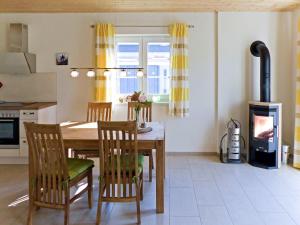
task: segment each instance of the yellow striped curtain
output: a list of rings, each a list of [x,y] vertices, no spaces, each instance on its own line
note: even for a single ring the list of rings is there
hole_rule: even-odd
[[[294,147],[294,154],[293,161],[294,167],[299,168],[300,168],[300,43],[300,18],[298,21],[297,34],[298,32],[297,39],[297,68],[296,87],[296,107],[295,114],[296,112],[295,124],[295,128]]]
[[[185,117],[189,115],[189,92],[188,67],[188,42],[187,44],[188,26],[185,24],[173,24],[170,26],[171,46],[171,73],[169,105],[169,111],[170,115],[178,117]]]
[[[115,57],[114,59],[115,31],[113,24],[97,24],[96,27],[96,67],[106,68],[109,67],[114,67]],[[96,72],[95,101],[100,101],[104,102],[107,101],[111,101],[112,92],[111,83],[111,77],[104,77],[104,70],[97,70]]]

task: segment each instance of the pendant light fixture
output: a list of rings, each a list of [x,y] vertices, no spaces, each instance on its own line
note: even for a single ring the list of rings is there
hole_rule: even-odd
[[[137,72],[137,77],[143,77],[144,74],[142,69],[139,69]]]
[[[91,69],[89,70],[88,71],[86,75],[88,76],[86,77],[95,77],[95,71]]]
[[[79,76],[79,72],[75,69],[73,69],[70,74],[72,78],[73,77],[74,78]]]
[[[71,72],[70,73],[71,77],[75,78],[79,76],[80,74],[79,70],[87,70],[86,75],[86,76],[91,78],[96,76],[96,70],[102,70],[103,74],[103,75],[107,77],[111,75],[112,70],[120,70],[120,77],[126,77],[127,75],[128,70],[133,70],[137,71],[136,74],[137,77],[143,77],[144,73],[143,72],[143,68],[141,67],[138,68],[134,67],[119,67],[103,68],[97,67],[95,68],[71,68]]]

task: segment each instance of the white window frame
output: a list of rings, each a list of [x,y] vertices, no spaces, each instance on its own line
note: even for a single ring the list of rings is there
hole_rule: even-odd
[[[147,69],[147,49],[148,43],[152,43],[159,42],[157,43],[166,42],[170,42],[170,39],[168,35],[154,35],[156,36],[148,35],[116,35],[116,39],[115,39],[117,47],[117,43],[120,42],[134,42],[139,43],[140,46],[139,51],[139,55],[142,57],[139,57],[139,67],[143,67],[144,76],[140,78],[138,76],[138,87],[142,93],[146,94],[147,95],[149,99],[153,99],[153,96],[158,96],[159,98],[158,103],[167,103],[169,100],[169,94],[153,95],[148,94],[147,77],[148,72]],[[116,83],[117,91],[117,97],[125,97],[119,93],[120,88],[119,85],[120,85],[119,76],[116,80],[117,84]],[[115,47],[115,53],[117,57],[117,53],[118,49]],[[170,79],[170,75],[168,78]]]

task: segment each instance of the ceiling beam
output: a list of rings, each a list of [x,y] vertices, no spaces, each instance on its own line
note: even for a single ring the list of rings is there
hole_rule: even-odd
[[[294,9],[300,5],[300,0],[251,0],[247,1],[243,0],[192,0],[187,1],[179,0],[0,0],[0,12],[7,13],[13,12],[26,13],[37,13],[44,12],[51,13],[86,12],[199,12],[222,11],[289,11]]]

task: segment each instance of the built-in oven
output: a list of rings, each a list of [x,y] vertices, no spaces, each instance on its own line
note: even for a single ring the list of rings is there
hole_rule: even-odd
[[[19,131],[20,121],[20,115],[19,111],[9,110],[0,110],[0,150],[3,149],[19,149],[20,145]]]

